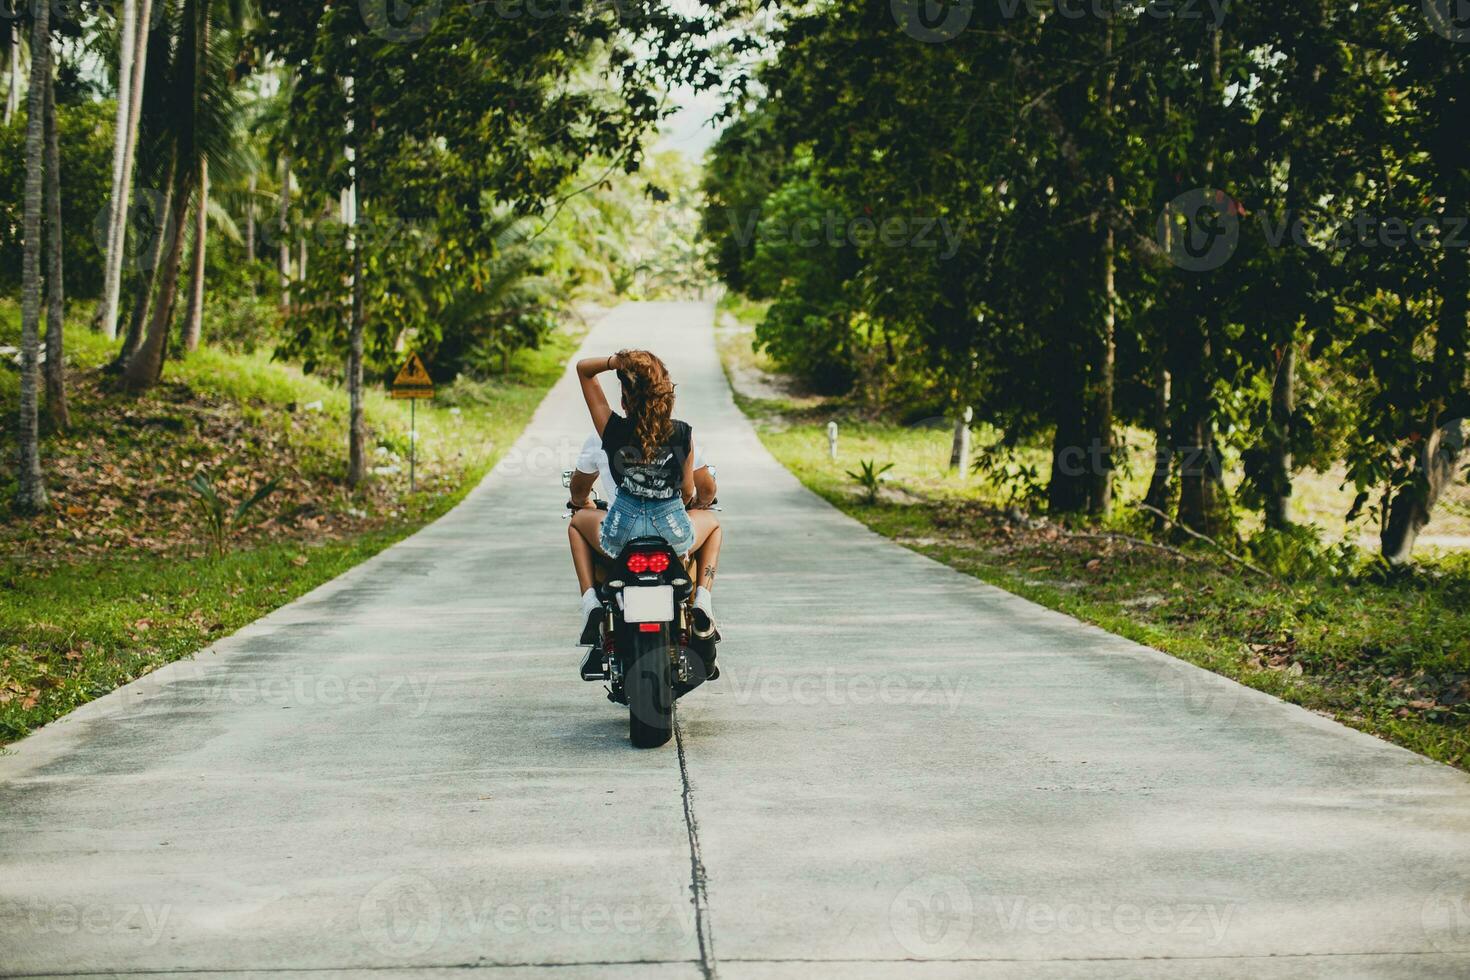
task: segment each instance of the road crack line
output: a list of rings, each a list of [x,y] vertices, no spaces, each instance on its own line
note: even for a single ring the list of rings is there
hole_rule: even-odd
[[[690,851],[691,873],[691,889],[700,957],[699,964],[705,980],[715,980],[717,973],[713,936],[710,921],[706,871],[703,860],[683,733],[675,715],[675,738],[682,785],[682,800]]]

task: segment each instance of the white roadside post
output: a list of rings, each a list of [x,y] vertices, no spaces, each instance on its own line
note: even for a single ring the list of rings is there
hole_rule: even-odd
[[[831,460],[836,461],[838,457],[838,442],[839,430],[838,425],[835,420],[828,423],[827,430]]]
[[[971,432],[970,427],[973,420],[973,408],[967,406],[956,422],[950,464],[950,469],[964,473],[968,471],[971,452]]]

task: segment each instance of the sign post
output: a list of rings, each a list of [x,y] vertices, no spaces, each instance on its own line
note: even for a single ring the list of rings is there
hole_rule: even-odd
[[[410,401],[411,409],[410,453],[410,493],[416,490],[416,404],[417,400],[434,398],[434,388],[432,380],[417,352],[410,352],[410,356],[396,376],[390,388],[391,398]]]

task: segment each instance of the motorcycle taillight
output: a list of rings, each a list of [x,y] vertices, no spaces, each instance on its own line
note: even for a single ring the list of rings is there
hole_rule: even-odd
[[[664,573],[669,567],[669,556],[663,552],[635,552],[628,557],[626,564],[629,571],[636,575],[648,573]]]

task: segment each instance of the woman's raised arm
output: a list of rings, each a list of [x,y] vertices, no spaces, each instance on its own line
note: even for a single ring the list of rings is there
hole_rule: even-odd
[[[609,405],[601,385],[596,379],[599,374],[617,369],[617,354],[606,357],[588,358],[577,362],[576,369],[582,391],[596,431],[600,437],[604,431],[612,410]]]

